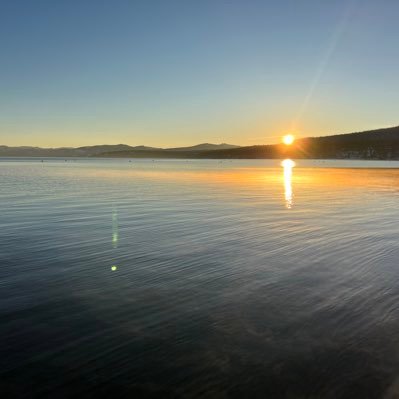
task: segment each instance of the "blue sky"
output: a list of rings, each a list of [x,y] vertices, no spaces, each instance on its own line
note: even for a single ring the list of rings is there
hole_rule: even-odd
[[[399,2],[395,0],[354,0],[206,1],[109,1],[67,0],[38,1],[0,0],[0,145],[74,146],[107,143],[143,144],[161,146],[187,145],[202,142],[226,142],[247,145],[277,142],[282,134],[292,132],[301,137],[356,131],[399,124],[398,108],[399,100],[399,24]]]

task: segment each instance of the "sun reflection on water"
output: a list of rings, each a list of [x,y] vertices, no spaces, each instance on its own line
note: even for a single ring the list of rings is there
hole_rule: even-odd
[[[292,170],[295,165],[295,162],[290,159],[286,159],[280,164],[283,166],[284,170],[284,183],[285,201],[285,205],[287,209],[291,209],[293,205],[293,201],[292,180]]]

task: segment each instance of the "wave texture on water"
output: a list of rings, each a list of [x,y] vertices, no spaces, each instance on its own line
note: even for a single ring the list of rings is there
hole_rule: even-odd
[[[321,398],[396,398],[399,394],[399,255],[398,226],[399,169],[389,168],[393,163],[363,164],[298,161],[288,169],[273,161],[228,161],[72,160],[68,161],[4,160],[0,163],[0,387],[3,397],[24,398],[116,397]]]

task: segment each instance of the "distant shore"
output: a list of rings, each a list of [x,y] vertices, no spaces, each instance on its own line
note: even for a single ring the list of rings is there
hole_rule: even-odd
[[[133,147],[124,144],[114,145],[102,145],[72,148],[9,147],[0,145],[0,157],[57,157],[61,158],[74,157],[123,158],[182,159],[279,159],[284,158],[307,159],[341,159],[370,160],[399,160],[399,126],[388,128],[355,133],[318,137],[300,138],[291,145],[280,144],[247,146],[240,147],[228,144],[212,144],[206,143],[190,147],[172,148],[163,149],[143,146]]]

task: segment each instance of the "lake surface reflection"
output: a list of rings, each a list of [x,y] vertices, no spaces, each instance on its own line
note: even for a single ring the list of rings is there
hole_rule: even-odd
[[[399,247],[398,233],[399,167],[398,162],[295,161],[295,165],[278,161],[66,160],[0,159],[0,389],[3,397],[24,398],[116,397],[319,398],[396,398],[399,394]]]

